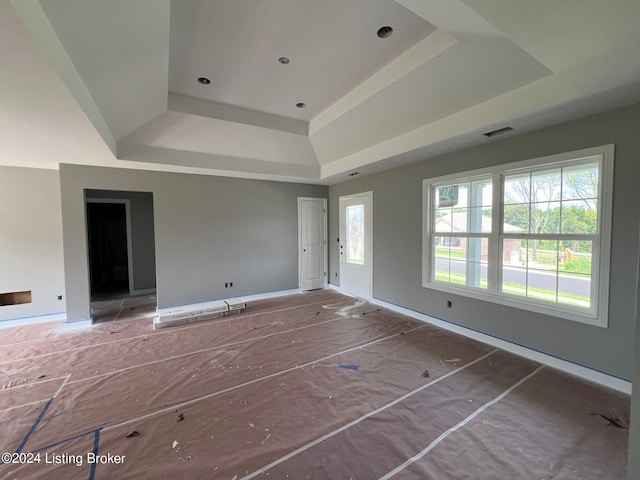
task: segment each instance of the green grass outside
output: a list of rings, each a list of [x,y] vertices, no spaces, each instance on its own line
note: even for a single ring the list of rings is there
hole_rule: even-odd
[[[435,280],[438,281],[455,284],[462,285],[466,285],[465,275],[453,273],[449,274],[447,272],[437,271],[436,272]],[[487,289],[487,280],[482,277],[479,288]]]
[[[573,273],[576,274],[590,275],[592,270],[592,263],[591,258],[585,257],[578,257],[576,256],[570,261],[560,264],[558,270],[564,273],[569,274]]]
[[[436,248],[436,258],[442,258],[447,259],[451,258],[460,259],[466,259],[466,252],[458,250],[450,250],[443,248]]]

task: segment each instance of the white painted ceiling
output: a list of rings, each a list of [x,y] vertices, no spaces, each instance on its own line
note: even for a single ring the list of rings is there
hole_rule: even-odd
[[[353,170],[365,174],[489,141],[482,133],[509,125],[515,129],[512,135],[640,101],[640,1],[631,0],[331,0],[0,0],[0,164],[47,168],[70,163],[331,184],[345,180]],[[377,38],[377,29],[388,24],[395,30],[389,38]],[[209,86],[197,82],[199,76],[211,79]],[[277,61],[281,56],[291,59],[286,65]]]

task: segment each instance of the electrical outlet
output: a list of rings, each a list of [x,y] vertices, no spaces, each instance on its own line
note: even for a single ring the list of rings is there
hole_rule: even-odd
[[[229,284],[227,283],[229,282],[225,283],[225,288],[228,288]]]
[[[63,299],[63,295],[58,295],[57,298],[58,300],[62,300]]]
[[[447,301],[447,308],[452,308],[452,301],[448,300]]]
[[[233,287],[233,282],[230,282],[229,285],[229,287]]]

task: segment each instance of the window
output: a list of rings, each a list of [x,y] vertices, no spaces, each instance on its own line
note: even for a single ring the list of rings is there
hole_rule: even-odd
[[[424,180],[424,223],[423,286],[487,300],[605,327],[607,323],[611,200],[613,163],[613,145],[505,165],[496,168]]]
[[[353,264],[364,265],[364,205],[353,205],[346,208],[346,246],[347,256],[346,261]]]
[[[432,189],[434,208],[433,240],[434,246],[434,280],[455,285],[463,285],[483,289],[487,288],[486,266],[488,259],[488,242],[491,230],[492,202],[492,178],[487,176],[474,179],[465,179],[454,184],[437,185]]]

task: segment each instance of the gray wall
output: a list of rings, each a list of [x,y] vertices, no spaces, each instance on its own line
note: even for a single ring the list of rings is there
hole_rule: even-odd
[[[631,404],[631,422],[629,436],[629,446],[628,463],[627,480],[636,480],[640,478],[640,264],[638,264],[637,277],[639,282],[636,288],[635,337],[635,352],[633,366],[633,380]]]
[[[154,228],[153,195],[147,192],[139,192],[104,190],[86,190],[85,194],[87,198],[102,199],[128,199],[130,203],[133,280],[133,290],[143,290],[154,289],[156,285]]]
[[[143,191],[153,193],[155,236],[157,294],[160,308],[209,300],[298,288],[297,223],[297,196],[327,197],[328,187],[309,185],[219,177],[66,165],[59,166],[62,197],[62,218],[65,259],[65,281],[68,293],[67,306],[68,321],[89,318],[89,288],[84,210],[84,189]],[[224,288],[224,282],[234,282],[234,288]]]
[[[336,240],[338,236],[338,196],[372,190],[373,194],[374,297],[547,353],[628,380],[632,378],[632,358],[634,343],[634,301],[636,294],[636,267],[638,263],[638,193],[640,174],[640,104],[622,109],[498,141],[336,185],[330,187],[330,282],[339,285],[339,262]],[[609,317],[609,328],[605,329],[428,289],[421,287],[421,265],[422,179],[607,144],[615,143],[614,199]],[[447,298],[453,300],[453,308],[446,309]]]
[[[32,303],[0,307],[0,321],[19,318],[64,313],[65,309],[60,196],[58,171],[1,166],[0,171],[0,293],[32,290]],[[58,300],[58,295],[63,295],[63,300]]]

